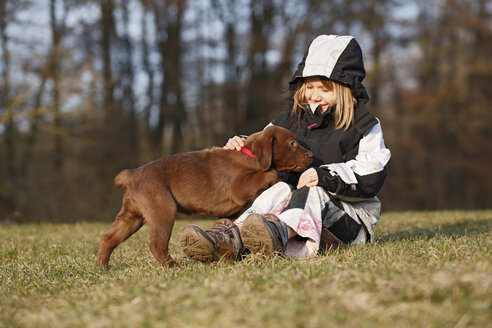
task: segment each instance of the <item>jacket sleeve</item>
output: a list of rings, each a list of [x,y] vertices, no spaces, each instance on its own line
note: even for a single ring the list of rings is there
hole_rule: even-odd
[[[387,175],[390,162],[391,152],[386,148],[380,124],[379,121],[372,128],[365,133],[358,143],[354,158],[348,158],[346,162],[342,163],[336,163],[325,165],[315,168],[318,174],[318,185],[324,188],[337,198],[345,200],[360,200],[369,198],[375,196],[381,188]]]

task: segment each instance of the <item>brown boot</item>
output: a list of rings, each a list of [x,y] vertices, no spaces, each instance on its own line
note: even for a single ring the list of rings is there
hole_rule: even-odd
[[[180,244],[185,254],[192,259],[202,262],[208,262],[217,261],[223,258],[233,260],[239,260],[245,251],[238,228],[231,220],[225,219],[218,219],[212,228],[206,231],[195,225],[187,225],[182,231],[180,237]]]
[[[276,253],[280,255],[284,255],[288,239],[287,226],[282,222],[273,214],[268,214],[264,216],[257,214],[250,214],[244,221],[241,227],[241,237],[244,243],[244,245],[252,254],[270,255]]]
[[[330,248],[335,249],[339,247],[339,246],[343,244],[343,242],[339,240],[336,236],[327,229],[323,227],[321,234],[320,241],[320,245],[319,252],[324,252],[330,249]]]

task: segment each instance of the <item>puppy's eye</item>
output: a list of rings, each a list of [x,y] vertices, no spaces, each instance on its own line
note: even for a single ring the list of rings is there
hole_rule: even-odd
[[[296,141],[292,139],[292,140],[289,141],[289,145],[293,147],[294,145],[295,147]]]

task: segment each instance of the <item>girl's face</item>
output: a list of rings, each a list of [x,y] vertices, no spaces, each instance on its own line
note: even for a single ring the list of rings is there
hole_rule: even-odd
[[[305,98],[307,103],[311,104],[320,105],[321,111],[324,113],[327,109],[332,107],[335,103],[335,96],[333,91],[324,86],[319,77],[313,76],[305,79],[305,83],[306,87],[305,92]]]

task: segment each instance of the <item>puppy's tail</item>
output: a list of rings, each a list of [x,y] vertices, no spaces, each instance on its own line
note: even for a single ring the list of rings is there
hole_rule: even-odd
[[[119,188],[126,187],[129,183],[133,175],[133,170],[127,169],[126,169],[117,174],[114,180],[114,182],[115,186]]]

